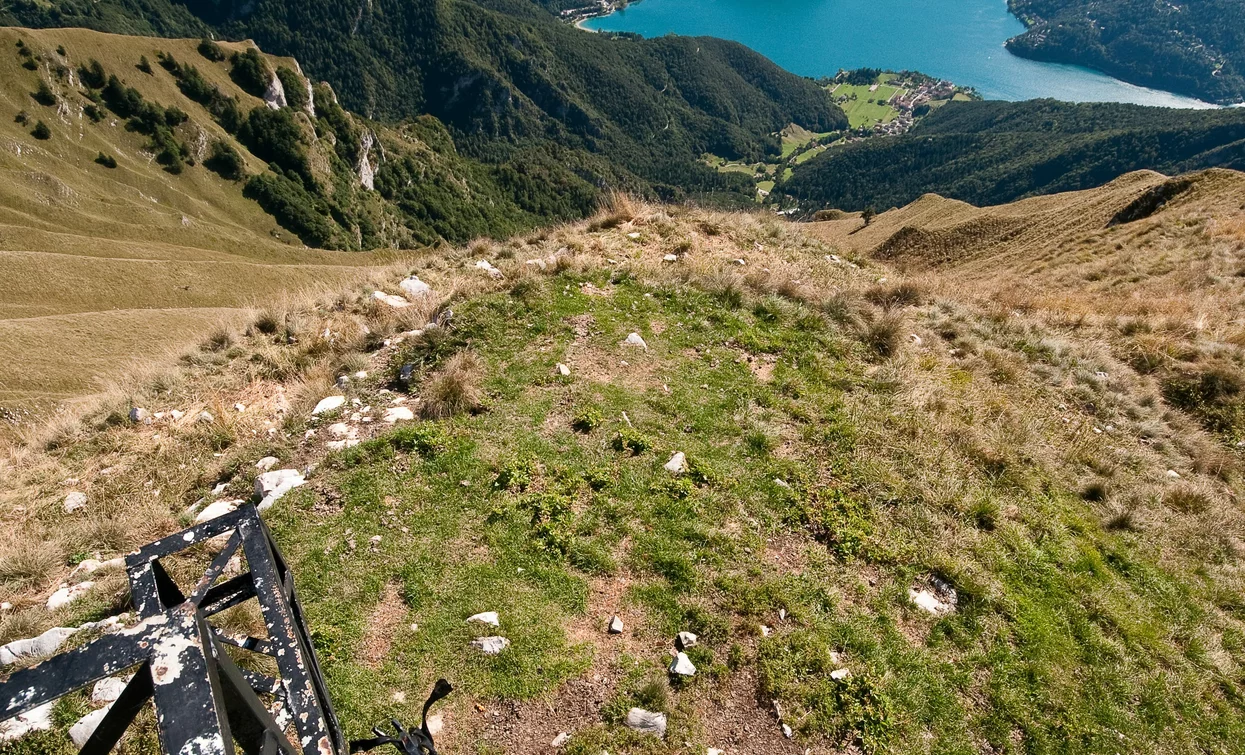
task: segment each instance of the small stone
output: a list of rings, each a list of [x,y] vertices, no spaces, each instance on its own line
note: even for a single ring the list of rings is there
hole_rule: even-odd
[[[176,421],[182,419],[186,414],[182,411],[174,409],[169,412],[169,416],[172,420]]]
[[[663,468],[673,474],[681,474],[687,470],[686,458],[684,452],[675,452]]]
[[[465,620],[469,623],[473,622],[485,624],[496,627],[500,626],[498,613],[494,611],[489,611],[476,614]]]
[[[235,403],[233,407],[235,411],[240,413],[245,412],[246,408],[247,408],[244,404],[240,403]]]
[[[120,569],[125,567],[125,560],[122,556],[105,561],[102,561],[98,559],[90,558],[85,559],[77,564],[70,574],[71,579],[80,574],[91,574],[103,570],[111,570]]]
[[[376,290],[373,294],[373,298],[393,308],[399,309],[409,307],[411,303],[402,297]]]
[[[341,408],[346,402],[345,397],[340,395],[334,395],[325,398],[318,402],[312,413],[313,416],[322,414]]]
[[[205,410],[199,413],[196,418],[196,421],[205,424],[214,422],[215,418],[211,413]]]
[[[676,647],[680,650],[685,650],[694,647],[698,644],[698,635],[693,633],[684,631],[677,634],[675,642]]]
[[[365,370],[360,370],[353,374],[354,379],[358,380],[362,380],[367,378],[368,374]]]
[[[65,513],[71,513],[83,507],[87,504],[87,496],[81,492],[71,492],[64,499],[63,505]]]
[[[255,494],[262,499],[256,510],[264,511],[291,490],[306,483],[305,477],[300,471],[293,469],[284,469],[266,472],[257,477],[255,483]]]
[[[772,629],[765,625],[761,625],[760,630],[763,637],[768,637],[772,634]]]
[[[646,351],[648,350],[647,342],[636,332],[632,332],[625,339],[624,344],[640,347]]]
[[[916,334],[910,334],[909,338],[915,346],[920,346],[922,343],[922,339]]]
[[[718,749],[710,747],[711,748],[707,748],[706,755],[725,755],[725,751]]]
[[[608,626],[608,633],[613,634],[621,634],[624,630],[624,624],[620,617],[614,616],[611,620]]]
[[[485,260],[480,260],[475,263],[475,267],[487,273],[492,278],[496,280],[504,277],[501,271]]]
[[[674,254],[666,254],[663,258],[663,262],[678,262],[678,255]]]
[[[506,638],[497,636],[491,636],[472,640],[470,644],[482,652],[487,655],[497,655],[504,651],[510,645],[510,641]]]
[[[742,266],[746,265],[746,261],[742,258],[737,258],[731,261],[737,265]]]
[[[151,420],[151,414],[146,408],[134,407],[129,411],[129,418],[131,422],[149,424]]]
[[[850,677],[850,670],[846,668],[840,668],[831,672],[830,677],[835,680],[844,680]]]
[[[90,699],[94,703],[100,704],[113,702],[118,699],[128,682],[127,678],[117,677],[107,677],[96,682],[92,690]]]
[[[238,506],[244,502],[240,499],[234,500],[217,500],[207,506],[195,516],[195,522],[196,524],[211,520],[235,511]]]
[[[0,742],[5,742],[17,739],[33,731],[49,730],[53,727],[52,714],[56,701],[52,701],[7,720],[0,722]]]
[[[357,432],[346,423],[334,423],[327,428],[327,432],[332,436],[339,439],[353,436]]]
[[[794,733],[790,726],[784,722],[781,727],[784,737],[791,739]]]
[[[415,275],[411,275],[398,284],[408,299],[414,300],[432,294],[432,287]]]
[[[652,712],[637,707],[630,709],[625,720],[625,725],[633,730],[663,738],[666,732],[667,724],[667,716],[662,713]]]
[[[696,672],[696,667],[684,652],[678,652],[669,668],[670,673],[683,676],[694,676]]]
[[[570,376],[571,372],[569,367],[565,364],[560,362],[556,366],[556,370],[561,376],[566,377]]]
[[[1180,479],[1181,475],[1174,470],[1170,469],[1166,471],[1166,477],[1173,479]]]
[[[428,717],[427,722],[428,730],[430,735],[435,736],[441,733],[444,729],[444,719],[442,714],[436,714]]]
[[[383,414],[382,419],[385,423],[394,424],[400,421],[408,421],[414,419],[414,414],[412,410],[403,406],[395,406],[386,409]]]
[[[634,240],[638,240],[642,235],[638,232],[632,232],[627,234],[627,238]]]
[[[774,478],[773,482],[777,486],[781,488],[787,489],[791,488],[790,484],[784,480],[780,478]]]
[[[94,584],[92,581],[86,581],[70,586],[64,586],[55,591],[47,600],[46,606],[49,611],[54,611],[68,605],[76,600],[89,591]]]
[[[345,389],[350,383],[350,379],[347,375],[342,375],[337,377],[336,382],[336,386],[340,389]]]
[[[561,732],[551,741],[550,746],[557,748],[563,746],[570,739],[570,735],[565,732]]]
[[[263,471],[268,471],[280,461],[277,457],[270,456],[266,456],[257,461],[255,467]]]

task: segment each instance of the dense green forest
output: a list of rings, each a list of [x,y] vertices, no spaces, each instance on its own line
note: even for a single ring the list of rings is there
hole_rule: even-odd
[[[1030,27],[1026,33],[1008,41],[1008,49],[1019,55],[1039,60],[1077,64],[1091,67],[1136,84],[1168,90],[1223,104],[1245,102],[1245,4],[1239,0],[1185,0],[1181,2],[1160,2],[1156,0],[1008,0],[1011,11]]]
[[[1170,174],[1210,167],[1245,169],[1245,109],[1194,111],[1112,104],[1070,104],[1047,100],[1020,102],[952,102],[936,111],[903,136],[867,140],[833,149],[795,169],[793,176],[774,191],[775,196],[784,192],[808,204],[852,210],[901,206],[929,191],[979,205],[1006,203],[1026,196],[1095,187],[1131,170],[1151,169]]]
[[[844,127],[847,119],[814,81],[792,75],[742,45],[717,39],[673,37],[642,40],[587,34],[561,23],[541,6],[521,0],[300,0],[188,0],[182,4],[166,0],[17,0],[0,13],[0,23],[34,26],[84,26],[110,32],[254,39],[266,52],[296,57],[310,77],[330,82],[346,108],[385,122],[432,114],[449,128],[459,154],[498,168],[505,181],[530,197],[532,206],[551,206],[560,216],[582,210],[578,191],[568,198],[556,195],[552,188],[577,184],[625,188],[667,199],[718,194],[749,202],[754,189],[745,176],[715,172],[698,159],[706,152],[750,162],[782,151],[777,132],[792,122],[819,133]]]

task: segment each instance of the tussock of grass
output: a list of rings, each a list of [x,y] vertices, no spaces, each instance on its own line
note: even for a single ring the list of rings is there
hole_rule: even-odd
[[[430,375],[421,391],[420,413],[427,419],[441,419],[478,410],[481,406],[480,375],[481,366],[477,358],[471,352],[459,352],[450,357],[445,365]]]

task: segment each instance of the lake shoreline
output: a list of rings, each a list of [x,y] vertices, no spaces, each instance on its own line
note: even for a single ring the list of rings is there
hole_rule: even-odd
[[[832,77],[839,71],[866,67],[890,70],[914,70],[976,89],[984,98],[1011,101],[1047,98],[1072,102],[1116,102],[1184,109],[1204,109],[1222,106],[1177,93],[1136,85],[1103,71],[1068,63],[1035,60],[1009,51],[1006,41],[1026,31],[1024,25],[1005,4],[984,0],[961,2],[933,0],[915,14],[906,0],[851,0],[831,3],[826,0],[803,0],[799,8],[787,10],[804,19],[797,28],[780,22],[766,5],[739,0],[724,6],[714,0],[638,0],[630,4],[585,7],[573,24],[581,30],[630,32],[649,38],[671,33],[687,36],[710,36],[736,41],[762,54],[789,71],[810,78]]]

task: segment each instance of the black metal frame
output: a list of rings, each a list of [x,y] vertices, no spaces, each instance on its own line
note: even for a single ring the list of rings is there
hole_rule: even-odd
[[[248,506],[159,540],[125,557],[132,602],[140,620],[135,625],[101,637],[78,648],[12,673],[0,686],[0,721],[14,717],[94,682],[138,665],[138,669],[82,749],[79,755],[104,755],[112,750],[148,699],[153,700],[162,752],[172,755],[235,755],[234,741],[248,755],[341,755],[390,743],[413,755],[436,754],[426,723],[428,708],[452,689],[443,679],[425,705],[423,727],[406,733],[396,721],[397,740],[376,731],[378,739],[351,743],[348,748],[331,705],[289,571],[277,545],[253,505]],[[215,537],[226,542],[187,597],[160,562]],[[253,598],[258,601],[269,637],[231,637],[205,619]],[[239,668],[226,651],[225,644],[273,657],[279,670],[279,679]],[[249,571],[216,584],[239,549],[245,555]],[[272,695],[276,700],[271,712],[258,695]],[[287,724],[295,735],[293,743],[287,735]]]

